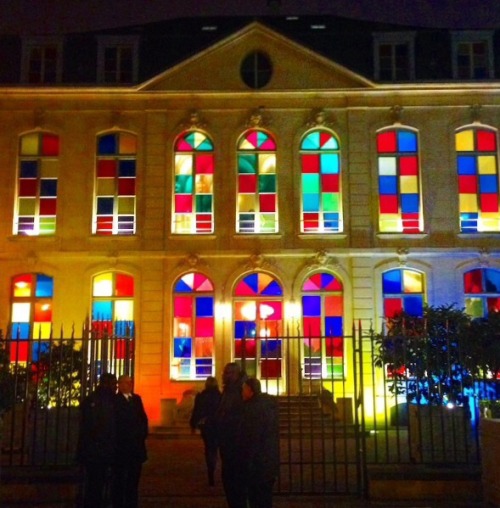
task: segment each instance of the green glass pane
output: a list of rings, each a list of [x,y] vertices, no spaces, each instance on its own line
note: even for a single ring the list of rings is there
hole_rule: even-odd
[[[339,210],[339,195],[336,193],[324,193],[322,197],[323,209],[324,212],[338,212]]]
[[[191,194],[193,190],[193,179],[191,175],[176,175],[175,180],[175,194]]]
[[[326,366],[326,374],[328,378],[342,378],[343,374],[343,366],[341,365],[331,365],[331,364]]]
[[[339,158],[338,154],[320,154],[320,161],[321,173],[326,174],[339,174]]]
[[[484,317],[484,311],[483,300],[480,298],[466,298],[465,307],[466,313],[470,316],[474,318],[480,318]]]
[[[305,194],[314,194],[320,192],[320,175],[316,174],[302,174],[302,192]]]
[[[197,195],[196,198],[196,212],[199,213],[210,213],[212,210],[212,195]]]
[[[41,218],[40,221],[40,235],[47,235],[54,234],[56,229],[56,220],[53,216],[48,218]]]
[[[202,151],[212,151],[213,149],[213,145],[211,141],[207,138],[197,147],[197,150]]]
[[[276,218],[275,214],[261,214],[260,217],[260,228],[262,232],[275,232],[276,230]]]
[[[258,158],[256,154],[239,154],[238,157],[238,171],[241,175],[241,173],[248,173],[255,174],[257,171],[257,162]]]
[[[269,175],[265,174],[259,176],[259,192],[266,193],[272,192],[276,192],[276,179],[275,175]]]
[[[303,141],[301,147],[304,150],[318,150],[320,146],[320,141],[319,132],[313,132],[306,136],[306,137]]]

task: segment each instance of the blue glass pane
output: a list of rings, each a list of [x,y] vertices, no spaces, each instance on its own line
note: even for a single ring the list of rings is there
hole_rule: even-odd
[[[476,157],[472,156],[461,156],[463,155],[457,157],[458,173],[460,175],[473,175],[477,173],[477,162]]]
[[[484,283],[485,287],[484,288],[485,292],[492,293],[500,293],[500,271],[491,269],[484,269]]]
[[[18,339],[25,340],[29,338],[30,332],[30,323],[23,323],[16,322],[12,323],[11,335],[13,339]]]
[[[213,370],[212,361],[211,359],[197,359],[195,362],[195,374],[197,378],[205,378],[208,376],[212,375]]]
[[[478,226],[478,213],[460,213],[460,221],[461,231],[467,233],[476,233]]]
[[[334,276],[331,274],[326,273],[322,273],[321,276],[321,289],[323,289],[327,287],[334,279]]]
[[[399,151],[404,152],[417,152],[417,137],[415,133],[406,131],[398,131],[398,139]]]
[[[129,320],[120,320],[114,322],[114,333],[121,337],[130,337],[134,335],[134,322]]]
[[[38,361],[41,353],[42,354],[46,355],[50,352],[49,342],[45,341],[35,341],[33,344],[32,351],[32,355],[31,357],[33,361]]]
[[[187,194],[191,194],[193,190],[193,177],[190,175],[176,175],[175,180],[175,193]]]
[[[397,176],[379,176],[379,193],[382,195],[397,195]]]
[[[321,317],[321,296],[302,296],[302,311],[304,317]]]
[[[213,297],[197,297],[196,300],[196,317],[213,317]]]
[[[394,294],[398,294],[402,293],[402,274],[401,270],[390,270],[392,271],[386,272],[382,275],[383,283],[383,295]]]
[[[403,194],[400,196],[401,202],[401,209],[402,213],[419,213],[419,194]]]
[[[53,295],[53,281],[52,277],[47,276],[43,275],[37,275],[36,278],[35,296],[40,297],[51,298]]]
[[[179,279],[176,284],[174,288],[174,292],[192,292],[192,288],[181,279]]]
[[[258,273],[254,273],[247,276],[243,279],[245,284],[256,294],[258,293]]]
[[[207,137],[203,142],[199,144],[196,148],[197,151],[212,151],[213,149],[213,145],[211,141]]]
[[[188,338],[174,338],[174,358],[191,358],[192,348],[192,340]]]
[[[493,194],[498,192],[498,184],[497,175],[480,175],[479,178],[479,187],[481,193]]]
[[[319,194],[304,194],[303,197],[303,211],[306,212],[319,212],[320,210],[320,203]]]
[[[21,161],[20,166],[20,175],[18,175],[22,178],[36,178],[38,175],[38,166],[37,161],[33,160],[27,160],[25,161]]]
[[[325,213],[324,216],[324,228],[327,230],[331,230],[338,231],[340,228],[340,215],[337,213]]]
[[[278,282],[274,281],[272,281],[268,286],[261,291],[261,295],[268,296],[281,296],[282,294],[282,289]]]
[[[318,150],[320,146],[319,136],[319,132],[311,132],[303,141],[301,147],[301,149],[306,150]]]
[[[120,177],[135,177],[136,175],[136,161],[134,160],[120,160],[119,162],[119,166],[118,173]]]
[[[256,337],[256,322],[240,321],[235,321],[235,338],[239,339],[244,338]]]
[[[333,317],[325,317],[325,334],[330,337],[341,337],[343,334],[343,318],[340,316]]]
[[[117,136],[113,134],[102,136],[98,139],[98,148],[97,146],[98,155],[113,155],[117,153]]]
[[[113,214],[113,210],[114,198],[110,197],[111,198],[105,198],[99,197],[97,200],[97,214],[100,215],[111,215]]]
[[[261,357],[276,358],[281,358],[281,340],[275,340],[271,339],[265,340],[264,339],[260,341],[261,347]]]
[[[57,180],[55,179],[43,179],[40,183],[40,194],[41,196],[50,197],[56,197],[57,195]]]
[[[403,303],[404,311],[409,314],[413,316],[421,317],[423,314],[423,300],[422,296],[404,296]]]
[[[339,174],[339,158],[338,154],[320,154],[321,174]]]
[[[113,319],[113,305],[112,301],[94,301],[92,305],[92,320],[101,320],[108,321]]]

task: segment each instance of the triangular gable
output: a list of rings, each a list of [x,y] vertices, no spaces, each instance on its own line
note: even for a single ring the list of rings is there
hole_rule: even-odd
[[[366,88],[373,88],[375,84],[363,77],[268,28],[257,22],[253,22],[240,31],[173,67],[139,86],[138,90],[191,91],[247,91],[251,90],[241,79],[240,71],[241,63],[250,52],[259,51],[266,54],[272,62],[272,76],[268,84],[259,90],[263,91],[296,90],[320,90]]]

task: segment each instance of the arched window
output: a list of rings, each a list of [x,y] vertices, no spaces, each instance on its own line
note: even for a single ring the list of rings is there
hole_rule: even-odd
[[[213,208],[214,148],[212,142],[204,132],[190,130],[179,136],[175,143],[174,167],[175,171],[175,181],[173,202],[172,233],[183,234],[213,233],[214,229],[214,217]]]
[[[45,339],[49,339],[51,334],[52,320],[53,278],[46,275],[29,273],[14,276],[12,280],[11,301],[11,336],[13,340],[11,348],[11,361],[16,363],[37,360],[39,354],[46,344]],[[29,339],[33,339],[31,351]]]
[[[497,139],[497,132],[491,128],[481,127],[466,127],[457,131],[455,135],[459,196],[460,232],[465,233],[492,232],[500,232],[500,226],[498,154]]]
[[[136,233],[136,173],[137,137],[133,134],[120,131],[101,135],[97,137],[96,175],[95,190],[95,204],[93,226],[93,233],[99,235],[131,235]]]
[[[465,308],[467,313],[474,318],[479,318],[486,317],[489,313],[500,312],[500,270],[488,268],[480,268],[468,271],[464,275]]]
[[[171,363],[171,379],[204,379],[208,376],[214,376],[214,341],[215,327],[214,304],[214,287],[212,282],[203,274],[192,272],[184,275],[178,279],[174,286],[173,309],[173,351]]]
[[[384,318],[392,318],[404,312],[411,316],[420,317],[423,315],[424,298],[424,278],[422,273],[415,270],[407,269],[393,269],[382,273],[382,283],[384,314]]]
[[[379,232],[384,233],[396,233],[415,234],[423,231],[423,221],[421,200],[421,186],[419,172],[419,156],[418,137],[416,132],[407,128],[391,128],[377,132],[377,150],[379,194]]]
[[[301,233],[339,233],[343,231],[340,152],[340,147],[338,139],[332,132],[322,129],[317,129],[307,133],[302,140],[300,148],[301,166],[301,190],[302,196],[301,209]]]
[[[14,225],[14,234],[25,235],[50,235],[56,232],[57,191],[59,170],[59,136],[46,132],[33,132],[21,136],[19,145],[17,198]]]
[[[244,277],[237,283],[234,293],[234,359],[241,364],[248,375],[255,376],[265,380],[282,378],[282,357],[283,313],[282,289],[280,284],[269,274],[259,272],[250,274]]]
[[[270,134],[262,130],[253,129],[244,133],[238,144],[237,163],[238,179],[237,186],[238,190],[236,228],[238,233],[274,233],[278,231],[277,191],[276,170],[276,143]]]
[[[303,363],[303,374],[304,378],[319,379],[343,378],[344,374],[343,309],[343,286],[340,280],[330,273],[321,272],[310,276],[304,283],[302,287],[302,317],[303,339],[302,351]]]

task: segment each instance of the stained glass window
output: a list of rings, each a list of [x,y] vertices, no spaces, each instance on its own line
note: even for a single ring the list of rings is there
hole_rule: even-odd
[[[234,359],[241,364],[248,375],[268,380],[276,380],[282,377],[282,356],[283,314],[282,289],[280,284],[271,276],[265,273],[258,272],[249,274],[239,281],[234,291]]]
[[[499,186],[497,134],[493,129],[483,127],[463,128],[455,133],[459,195],[460,230],[463,233],[500,232]]]
[[[130,275],[118,272],[107,272],[97,275],[93,278],[92,301],[92,330],[97,338],[114,337],[113,350],[108,352],[108,357],[110,362],[122,361],[127,356],[126,349],[131,347],[129,339],[133,337],[135,329],[134,322],[134,278]]]
[[[422,273],[414,270],[406,269],[393,269],[382,274],[382,283],[384,314],[384,318],[392,318],[403,312],[412,316],[419,317],[423,315],[424,297],[424,278]]]
[[[343,378],[344,374],[343,309],[343,286],[340,280],[330,273],[321,272],[310,276],[304,283],[302,287],[302,312],[303,342],[302,348],[303,356],[303,374],[305,378],[320,379]]]
[[[47,346],[47,340],[51,337],[52,318],[53,278],[46,275],[29,273],[17,275],[12,279],[11,302],[11,321],[12,325],[11,336],[13,340],[10,353],[11,361],[24,363],[31,360],[37,360],[41,350]],[[33,339],[32,343],[27,339]]]
[[[181,276],[174,285],[173,313],[173,351],[171,365],[171,377],[178,380],[187,379],[204,379],[208,376],[214,376],[214,343],[215,327],[214,304],[214,288],[212,282],[203,274],[192,272]]]
[[[331,132],[321,129],[317,129],[306,134],[301,143],[301,190],[302,194],[301,229],[302,233],[339,233],[343,231],[341,180],[340,149],[338,140]]]
[[[243,135],[238,144],[237,165],[237,186],[238,190],[237,209],[237,231],[241,233],[274,233],[278,231],[277,191],[276,170],[276,143],[270,134],[261,130],[252,129],[248,131]]]
[[[481,268],[468,271],[464,275],[465,308],[467,313],[474,318],[479,318],[486,317],[489,313],[500,312],[500,270],[489,268]]]
[[[95,207],[93,227],[93,233],[100,235],[130,235],[135,234],[136,228],[136,172],[137,138],[134,134],[123,132],[116,132],[97,136],[97,149],[95,195]]]
[[[423,231],[423,221],[421,201],[421,188],[419,170],[419,153],[417,133],[409,129],[401,128],[391,128],[378,132],[377,138],[378,177],[379,189],[379,230],[383,233],[396,233],[415,234]]]
[[[214,229],[214,202],[213,198],[214,160],[214,149],[212,141],[203,132],[190,130],[184,133],[177,140],[175,144],[175,182],[173,202],[172,233],[185,234],[212,233]]]
[[[56,229],[57,194],[59,167],[59,139],[57,135],[45,132],[33,132],[22,136],[19,145],[19,158],[17,198],[14,228],[14,234],[35,236],[40,235],[53,235]]]

